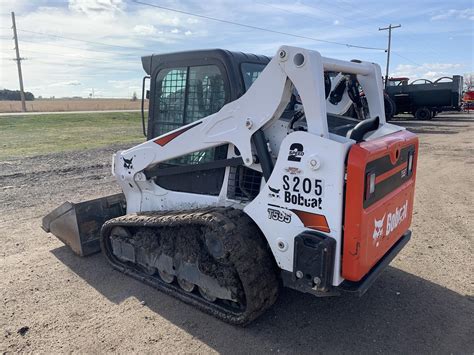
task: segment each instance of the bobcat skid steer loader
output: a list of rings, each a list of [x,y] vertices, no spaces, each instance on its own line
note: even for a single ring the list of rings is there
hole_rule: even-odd
[[[124,193],[75,204],[67,202],[43,218],[43,229],[55,235],[81,256],[101,250],[112,266],[126,274],[230,323],[244,325],[259,316],[275,302],[280,285],[318,296],[334,296],[346,291],[362,295],[409,240],[418,152],[418,138],[403,128],[386,122],[381,72],[377,64],[358,61],[347,62],[323,57],[316,51],[282,45],[273,58],[221,50],[206,50],[142,57],[143,66],[150,81],[148,122],[143,127],[148,140],[132,148],[117,152],[113,157],[112,172]],[[356,119],[343,115],[352,104],[358,114]],[[339,87],[338,99],[328,100],[334,87]],[[362,111],[359,93],[363,91],[367,103]],[[343,91],[338,84],[342,79],[347,82]]]

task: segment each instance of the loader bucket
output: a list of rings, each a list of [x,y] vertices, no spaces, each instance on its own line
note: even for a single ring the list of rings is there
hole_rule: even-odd
[[[116,194],[75,204],[77,203],[66,202],[55,209],[43,218],[42,223],[43,230],[54,235],[67,245],[77,254],[81,256],[86,256],[100,251],[100,233],[102,225],[108,220],[125,214],[125,198],[123,194]]]

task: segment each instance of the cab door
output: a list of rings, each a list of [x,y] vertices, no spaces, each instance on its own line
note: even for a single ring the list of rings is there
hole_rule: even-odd
[[[151,79],[150,113],[148,123],[148,139],[152,139],[212,114],[220,110],[229,100],[229,83],[227,73],[219,61],[208,61],[194,65],[179,65],[158,67]],[[226,167],[207,170],[199,170],[170,175],[156,177],[155,182],[164,188],[175,191],[214,195],[218,195],[222,187]],[[167,168],[206,163],[227,158],[227,145],[217,147],[195,152],[173,159],[161,164],[160,168]]]

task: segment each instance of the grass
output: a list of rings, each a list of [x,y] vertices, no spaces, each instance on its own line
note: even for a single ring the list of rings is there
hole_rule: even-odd
[[[140,112],[122,112],[118,113],[110,113],[66,114],[11,116],[0,116],[0,159],[31,156],[75,150],[96,148],[116,144],[138,143],[145,140],[142,133]]]
[[[141,100],[132,101],[129,99],[37,99],[33,101],[26,101],[27,111],[32,112],[45,112],[52,111],[57,112],[78,111],[111,110],[123,110],[140,109],[141,104]],[[6,101],[0,100],[0,112],[21,112],[21,101]],[[148,105],[146,101],[144,105]]]

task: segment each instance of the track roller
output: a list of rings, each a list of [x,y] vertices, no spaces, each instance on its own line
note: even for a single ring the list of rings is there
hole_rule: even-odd
[[[198,289],[201,296],[206,300],[210,302],[215,302],[217,299],[217,297],[211,294],[209,290],[205,289],[206,288],[199,287]]]
[[[179,285],[183,290],[187,292],[191,292],[194,290],[195,286],[194,284],[181,278],[178,278],[177,281]]]
[[[165,283],[170,284],[174,281],[174,275],[168,273],[164,270],[158,270],[158,273],[160,277]]]

